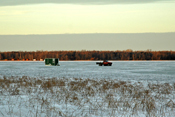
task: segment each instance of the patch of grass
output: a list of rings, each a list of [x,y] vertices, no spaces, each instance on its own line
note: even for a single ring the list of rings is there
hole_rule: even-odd
[[[49,79],[41,78],[31,78],[26,76],[20,77],[8,77],[4,76],[0,81],[0,104],[7,105],[10,107],[0,111],[1,115],[7,115],[9,112],[18,116],[109,116],[109,115],[113,116],[117,115],[126,116],[138,116],[139,113],[146,116],[166,116],[167,112],[169,116],[175,116],[175,99],[174,101],[175,93],[175,84],[165,83],[148,83],[148,86],[143,86],[142,82],[138,82],[120,81],[108,79],[84,79],[74,78],[70,79],[64,78],[47,78]],[[27,109],[27,113],[23,113],[22,110],[23,108]],[[18,112],[13,112],[14,108],[17,108]],[[28,98],[23,98],[24,95]]]

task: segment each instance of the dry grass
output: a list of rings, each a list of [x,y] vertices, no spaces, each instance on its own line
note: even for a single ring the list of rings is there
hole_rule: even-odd
[[[47,79],[43,78],[30,78],[25,76],[21,77],[4,77],[0,80],[0,116],[12,115],[21,116],[114,116],[118,115],[125,116],[138,116],[141,114],[147,116],[175,116],[175,84],[164,83],[148,83],[148,86],[144,86],[141,82],[120,81],[108,79],[83,79],[73,78],[69,79],[65,78],[51,78]],[[22,112],[23,108],[27,108],[27,112]],[[1,110],[4,106],[6,110]],[[24,95],[28,98],[23,98]]]

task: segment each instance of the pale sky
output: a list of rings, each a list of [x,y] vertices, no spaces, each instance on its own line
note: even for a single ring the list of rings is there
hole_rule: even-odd
[[[169,0],[165,1],[161,0],[84,0],[65,0],[64,4],[63,0],[14,0],[14,2],[10,0],[5,0],[0,2],[0,35],[17,34],[53,34],[76,33],[133,33],[156,32],[175,32],[175,0]],[[102,1],[99,4],[98,1]],[[149,1],[146,3],[143,1]],[[121,1],[126,1],[122,3]],[[96,1],[98,2],[91,2]],[[130,1],[129,3],[126,2]],[[50,3],[47,2],[50,1]]]
[[[158,33],[175,32],[175,0],[4,0],[0,2],[0,35],[19,35],[48,34],[78,34],[101,33]],[[171,37],[168,43],[174,42],[175,37]],[[0,36],[0,47],[4,42],[1,36]],[[137,43],[133,36],[133,43]],[[2,49],[2,47],[0,51],[4,51],[9,49]],[[71,49],[77,50],[77,48],[75,47]],[[94,48],[90,48],[91,50],[96,49]],[[137,49],[135,48],[127,48],[130,49]],[[147,47],[151,50],[152,48]],[[81,49],[86,49],[85,47]],[[34,48],[35,50],[38,48]]]
[[[173,50],[175,51],[175,33],[132,33],[128,34],[124,33],[120,34],[121,33],[107,34],[100,33],[98,34],[68,34],[48,35],[0,35],[0,39],[2,43],[0,43],[0,51],[31,51],[42,50],[46,51],[59,50],[113,50],[111,51],[120,50],[124,50],[131,49],[135,51],[140,50],[147,51],[145,50],[150,49],[154,51],[164,50],[168,51]]]

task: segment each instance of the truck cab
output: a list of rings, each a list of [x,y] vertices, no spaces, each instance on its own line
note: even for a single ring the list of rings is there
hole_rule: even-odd
[[[100,66],[112,66],[112,62],[108,62],[108,60],[104,60],[103,62],[96,62],[96,64],[98,64]]]

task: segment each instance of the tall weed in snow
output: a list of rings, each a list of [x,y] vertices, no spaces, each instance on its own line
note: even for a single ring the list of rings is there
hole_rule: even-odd
[[[49,78],[47,79],[42,77],[38,78],[33,78],[25,76],[21,77],[3,77],[0,81],[0,116],[17,116],[15,117],[24,116],[32,116],[36,117],[41,116],[50,116],[54,117],[61,116],[146,116],[170,116],[175,117],[175,84],[163,83],[151,83],[147,82],[127,81],[121,81],[109,79],[97,79],[61,78]]]

